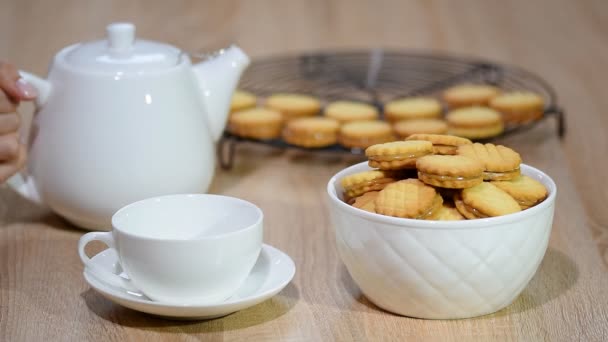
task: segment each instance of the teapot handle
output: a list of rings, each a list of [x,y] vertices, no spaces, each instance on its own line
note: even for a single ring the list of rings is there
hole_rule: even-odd
[[[51,85],[48,81],[37,76],[33,74],[20,70],[19,73],[22,78],[29,83],[35,87],[38,92],[38,96],[36,98],[34,102],[36,106],[36,112],[38,109],[38,107],[42,107],[46,102],[51,91]]]
[[[25,198],[39,205],[45,206],[44,205],[34,180],[32,176],[27,171],[23,170],[8,179],[7,184],[15,191]],[[48,98],[52,87],[48,81],[27,72],[19,71],[21,77],[34,86],[38,92],[38,95],[34,102],[36,107],[35,114],[37,113],[40,107],[42,107]],[[24,141],[29,141],[29,136]]]

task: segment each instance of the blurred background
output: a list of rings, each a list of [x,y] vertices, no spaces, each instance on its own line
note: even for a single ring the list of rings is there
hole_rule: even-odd
[[[115,21],[130,21],[136,24],[138,37],[167,42],[189,51],[206,51],[236,43],[254,58],[279,54],[291,54],[321,50],[383,47],[393,49],[422,50],[486,58],[496,62],[518,65],[539,75],[556,89],[559,104],[567,111],[568,134],[562,142],[566,158],[565,163],[570,165],[576,178],[575,183],[594,196],[605,199],[600,203],[586,203],[594,212],[598,223],[608,219],[603,209],[608,197],[605,187],[597,187],[581,165],[597,159],[597,151],[608,148],[608,116],[602,114],[608,103],[605,93],[608,64],[608,3],[602,0],[571,1],[567,0],[537,1],[516,0],[414,1],[313,0],[205,1],[35,0],[0,0],[0,59],[11,61],[20,68],[44,75],[54,54],[68,44],[104,38],[106,24]],[[599,174],[608,174],[608,163],[594,162],[592,169]]]
[[[587,64],[590,77],[594,68],[585,61],[585,51],[576,47],[605,48],[601,23],[608,18],[604,1],[570,1],[566,0],[544,1],[470,1],[369,1],[331,0],[187,1],[54,0],[1,0],[0,5],[0,57],[18,63],[20,67],[42,74],[53,55],[64,46],[77,42],[103,38],[105,25],[113,21],[130,21],[136,24],[139,37],[168,42],[187,50],[209,50],[235,42],[254,57],[279,53],[298,52],[322,49],[376,47],[425,49],[485,57],[508,63],[520,64],[550,77],[553,69]]]

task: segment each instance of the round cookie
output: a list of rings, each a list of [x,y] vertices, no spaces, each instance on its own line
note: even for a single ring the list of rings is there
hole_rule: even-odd
[[[520,170],[521,158],[519,154],[510,148],[500,145],[475,143],[471,145],[463,145],[458,147],[458,155],[464,156],[478,161],[484,166],[484,180],[492,181],[493,180],[510,180],[520,176]]]
[[[282,115],[278,112],[273,110],[261,108],[254,108],[233,113],[229,118],[228,129],[230,132],[238,136],[255,139],[272,139],[280,136],[283,122]]]
[[[386,185],[399,180],[399,174],[395,172],[376,170],[371,170],[348,175],[341,179],[341,184],[344,190],[344,197],[345,202],[349,202],[352,199],[370,191],[375,191],[382,190]]]
[[[481,84],[461,84],[449,88],[444,91],[442,95],[443,99],[450,108],[456,108],[481,105],[482,106],[488,105],[492,99],[500,94],[500,89],[491,85]]]
[[[370,212],[375,213],[375,199],[378,197],[379,191],[369,191],[371,192],[367,192],[360,196],[354,199],[354,203],[351,205],[353,206],[360,209]]]
[[[500,113],[492,109],[484,107],[467,107],[454,110],[449,112],[446,117],[448,124],[448,134],[472,139],[485,139],[500,135],[504,130],[504,125]]]
[[[433,144],[427,141],[420,141],[412,140],[410,141],[397,141],[373,145],[366,149],[365,154],[369,160],[369,166],[373,168],[378,168],[382,170],[396,170],[416,167],[416,159],[433,153]]]
[[[390,124],[377,120],[372,121],[357,121],[346,123],[340,127],[339,143],[348,148],[366,148],[370,146],[395,140]]]
[[[324,112],[325,116],[337,120],[341,123],[345,123],[354,121],[371,120],[377,119],[379,115],[377,109],[373,106],[365,103],[349,101],[336,101],[327,105]]]
[[[505,215],[521,211],[519,204],[507,193],[489,182],[483,182],[473,187],[464,189],[459,196],[454,197],[455,206],[462,215],[469,219],[492,217]]]
[[[454,204],[450,203],[444,202],[442,207],[438,212],[436,218],[435,216],[435,220],[446,221],[465,220],[466,218],[455,208]]]
[[[406,218],[425,219],[435,217],[442,205],[443,200],[439,194],[431,187],[423,183],[416,179],[408,179],[389,184],[380,191],[375,201],[375,209],[377,213],[390,216]]]
[[[230,109],[230,113],[232,113],[243,110],[253,108],[257,105],[257,99],[255,95],[251,93],[241,90],[236,90],[233,95],[231,99]]]
[[[308,95],[298,94],[290,94],[285,93],[281,94],[274,94],[267,98],[265,105],[267,107],[279,111],[283,115],[286,120],[292,119],[298,117],[313,116],[317,114],[321,107],[320,101],[316,98]]]
[[[335,144],[338,139],[338,132],[340,127],[338,121],[330,118],[320,117],[306,117],[302,118],[297,118],[292,120],[287,123],[283,131],[283,138],[287,143],[298,146],[309,148],[317,148],[324,147]]]
[[[544,101],[542,97],[535,93],[527,91],[516,91],[514,92],[504,93],[492,99],[489,104],[491,108],[492,108],[503,114],[503,120],[508,123],[521,123],[539,119],[543,116],[544,108]]]
[[[430,141],[433,145],[433,149],[435,154],[447,155],[453,155],[457,154],[458,146],[463,145],[472,144],[472,142],[468,139],[460,137],[448,135],[428,134],[415,134],[410,136],[405,140],[423,140]]]
[[[522,210],[529,208],[543,201],[547,197],[548,193],[544,185],[530,177],[523,175],[521,175],[509,181],[492,181],[491,183],[503,190],[513,197],[519,204]]]
[[[452,156],[448,155],[430,155],[418,159],[415,166],[418,170],[418,178],[424,183],[438,187],[456,189],[469,188],[483,182],[483,173],[484,169],[481,163],[473,159],[456,155]]]
[[[443,134],[447,133],[448,128],[447,124],[444,120],[438,119],[414,119],[410,120],[404,120],[396,122],[393,126],[394,130],[400,138],[406,138],[410,136],[410,135],[423,133],[426,134]]]
[[[387,102],[384,108],[384,115],[386,120],[390,122],[395,122],[403,120],[427,118],[436,118],[441,116],[442,107],[439,101],[433,98],[425,97],[411,97]]]

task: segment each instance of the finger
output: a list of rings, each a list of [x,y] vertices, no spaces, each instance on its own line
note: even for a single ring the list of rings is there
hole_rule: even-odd
[[[17,70],[11,63],[0,63],[0,88],[5,92],[16,102],[20,100],[29,100],[34,99],[37,95],[36,89],[30,84],[23,79],[22,79]]]
[[[0,88],[0,113],[11,113],[16,111],[17,106],[18,102],[11,98]]]
[[[16,113],[8,113],[6,114],[0,114],[0,135],[4,135],[17,132],[19,130],[20,120],[20,116]]]
[[[9,134],[7,135],[0,136],[0,162],[5,162],[10,161],[18,157],[20,145],[18,139],[18,134]]]
[[[19,148],[18,156],[10,162],[4,163],[0,163],[0,183],[3,183],[16,173],[25,165],[27,153],[25,147],[21,145]]]
[[[15,99],[20,99],[22,95],[20,90],[17,86],[17,80],[21,79],[16,68],[12,64],[8,63],[4,63],[0,62],[0,88],[6,92],[9,96]]]

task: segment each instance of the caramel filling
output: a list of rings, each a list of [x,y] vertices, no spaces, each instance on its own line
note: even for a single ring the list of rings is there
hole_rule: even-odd
[[[481,176],[468,177],[458,176],[453,176],[441,175],[431,174],[419,171],[418,170],[419,177],[425,177],[439,181],[466,181],[475,180],[481,178]]]
[[[463,202],[462,204],[466,210],[478,218],[487,218],[491,216],[489,216],[484,214],[477,209],[472,207],[467,204]]]
[[[512,176],[516,176],[520,174],[520,168],[516,168],[516,169],[508,171],[502,172],[485,171],[484,174],[485,178],[488,179],[499,177]]]
[[[432,219],[436,217],[442,207],[443,201],[442,197],[438,194],[434,197],[434,198],[430,209],[421,215],[420,215],[415,219]]]
[[[406,160],[410,159],[417,158],[430,154],[430,152],[428,151],[420,151],[415,153],[403,154],[383,155],[369,156],[368,159],[374,161],[384,162],[389,161],[395,161]]]

